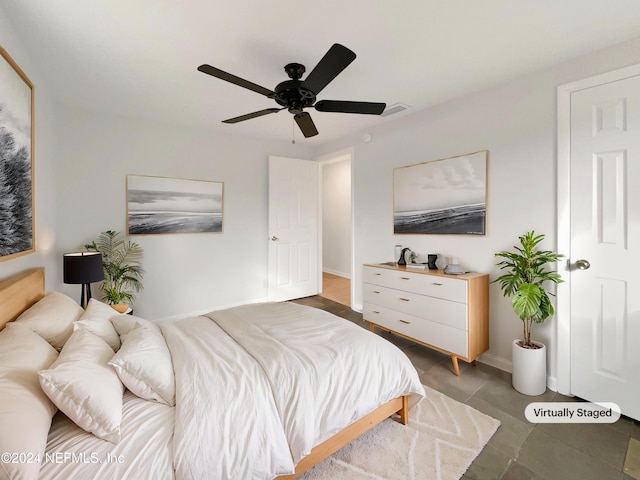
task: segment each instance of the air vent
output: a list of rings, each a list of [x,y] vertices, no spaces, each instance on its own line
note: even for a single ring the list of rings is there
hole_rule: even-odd
[[[381,115],[382,116],[384,117],[396,114],[403,111],[408,109],[411,108],[410,106],[402,103],[400,101],[389,106],[385,109]]]

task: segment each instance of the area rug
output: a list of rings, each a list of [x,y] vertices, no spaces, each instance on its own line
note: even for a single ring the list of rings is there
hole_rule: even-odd
[[[499,427],[499,421],[425,386],[426,397],[410,411],[409,425],[405,426],[392,419],[387,419],[305,473],[300,479],[313,480],[459,480]]]

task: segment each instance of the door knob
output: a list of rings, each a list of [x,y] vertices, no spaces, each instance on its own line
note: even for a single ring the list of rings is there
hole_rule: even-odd
[[[278,241],[279,239],[278,237],[274,236],[272,236],[271,239],[273,241]]]
[[[580,259],[575,262],[576,267],[580,270],[586,270],[590,268],[590,264],[587,260],[583,259]]]

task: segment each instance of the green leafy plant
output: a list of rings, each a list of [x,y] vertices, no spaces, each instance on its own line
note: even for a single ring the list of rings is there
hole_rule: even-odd
[[[547,270],[548,265],[557,262],[563,255],[547,250],[536,250],[537,246],[543,241],[545,235],[535,235],[535,231],[530,231],[519,237],[520,246],[514,246],[516,252],[503,251],[494,255],[504,259],[495,265],[508,272],[495,279],[492,283],[499,282],[504,297],[513,297],[512,306],[516,314],[523,322],[524,337],[519,344],[525,348],[538,348],[536,344],[531,342],[531,330],[534,324],[543,323],[546,319],[554,314],[554,308],[548,296],[553,294],[544,289],[544,282],[550,282],[557,284],[563,282],[559,274],[554,271]]]
[[[132,305],[135,299],[135,294],[143,288],[142,281],[144,271],[141,266],[141,261],[143,254],[143,249],[136,243],[129,240],[124,240],[119,237],[121,233],[111,230],[100,233],[97,239],[90,244],[85,245],[85,249],[89,251],[98,251],[102,253],[103,261],[104,279],[102,283],[103,300],[111,304],[117,304],[126,303]]]

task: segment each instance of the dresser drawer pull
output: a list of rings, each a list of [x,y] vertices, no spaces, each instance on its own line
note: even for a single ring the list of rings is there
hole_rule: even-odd
[[[438,286],[442,286],[444,284],[440,283],[433,282],[432,285]]]
[[[406,302],[409,302],[410,300],[411,299],[405,298],[400,297],[399,300]]]
[[[408,325],[408,324],[412,323],[410,322],[405,320],[399,319],[400,322]]]
[[[383,274],[380,273],[374,272],[374,275],[379,276]]]
[[[401,277],[402,280],[410,280],[410,277]]]
[[[378,311],[373,310],[372,313],[376,314],[380,314],[380,312]]]
[[[379,291],[374,290],[375,291],[371,291],[373,292],[371,293],[378,294],[381,292]]]

